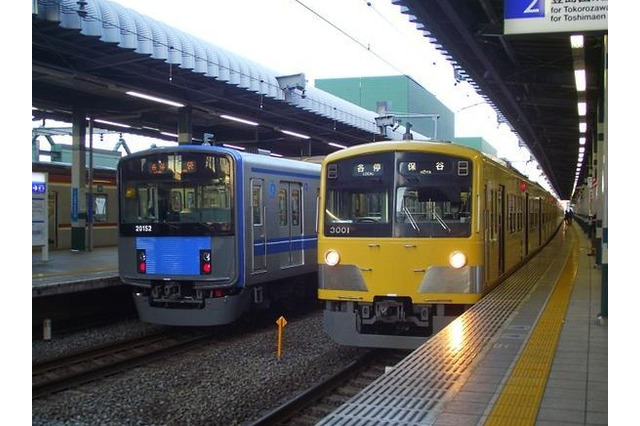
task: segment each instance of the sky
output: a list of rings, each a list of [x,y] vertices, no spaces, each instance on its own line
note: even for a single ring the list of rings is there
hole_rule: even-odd
[[[116,0],[119,4],[227,50],[274,71],[278,75],[304,73],[309,85],[314,85],[314,79],[394,75],[403,74],[409,76],[433,94],[451,110],[456,113],[456,137],[482,136],[498,150],[498,156],[512,161],[515,166],[535,180],[540,174],[532,163],[525,167],[530,152],[518,146],[518,140],[507,124],[498,124],[495,113],[468,83],[456,83],[452,66],[433,46],[406,14],[402,14],[400,6],[393,5],[390,0],[369,1],[359,0],[236,0],[232,1],[172,0]],[[125,139],[129,148],[135,151],[149,147],[153,140],[127,135]],[[94,142],[94,147],[112,149],[118,139],[117,134],[104,138],[104,143]],[[62,138],[62,143],[70,143],[70,138]]]

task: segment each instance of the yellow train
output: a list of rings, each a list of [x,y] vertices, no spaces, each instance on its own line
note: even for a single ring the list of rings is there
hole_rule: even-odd
[[[318,254],[319,272],[318,295],[324,304],[324,329],[335,341],[344,345],[414,349],[475,303],[549,241],[562,224],[563,210],[553,195],[501,161],[470,148],[446,142],[402,141],[363,144],[332,153],[323,160],[319,205]]]

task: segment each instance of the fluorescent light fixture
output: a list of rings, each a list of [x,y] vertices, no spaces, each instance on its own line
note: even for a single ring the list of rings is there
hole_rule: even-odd
[[[259,123],[248,120],[247,120],[224,114],[223,114],[219,117],[224,118],[230,120],[253,126],[257,126],[260,124]]]
[[[579,146],[579,153],[584,153],[585,151],[585,147],[581,146],[580,148]]]
[[[141,93],[133,91],[127,91],[126,94],[144,99],[172,106],[179,107],[184,107],[185,105],[180,103],[161,98]]]
[[[310,136],[286,130],[279,130],[283,133],[296,137],[304,139],[310,139]]]
[[[94,121],[97,123],[105,124],[114,126],[126,128],[129,128],[132,127],[126,124],[123,124],[100,119],[95,119]]]
[[[580,133],[586,133],[587,127],[587,123],[585,122],[580,122],[579,125],[579,129]]]
[[[328,145],[338,148],[343,149],[347,148],[346,146],[331,142],[328,142]]]
[[[579,143],[581,146],[586,144],[586,137],[580,137],[579,139]]]
[[[224,147],[226,147],[230,148],[244,151],[246,149],[243,147],[230,144],[223,144]]]
[[[575,49],[583,48],[584,44],[584,37],[581,35],[573,35],[570,37],[571,47]]]
[[[176,134],[171,133],[167,132],[160,132],[160,134],[167,136],[178,138],[178,135]]]
[[[578,92],[582,92],[586,90],[586,77],[585,70],[583,69],[576,69],[574,71],[576,84],[576,88]]]
[[[585,116],[586,114],[587,105],[586,102],[582,101],[580,102],[578,102],[578,112],[579,116]]]

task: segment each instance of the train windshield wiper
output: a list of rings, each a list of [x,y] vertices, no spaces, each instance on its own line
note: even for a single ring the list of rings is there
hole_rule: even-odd
[[[422,231],[421,230],[413,216],[409,210],[406,206],[403,206],[403,210],[409,219],[410,225],[411,223],[412,228],[418,232]]]
[[[438,214],[435,209],[435,205],[433,206],[432,207],[432,211],[433,215],[439,223],[447,232],[451,233],[451,229],[450,228]]]

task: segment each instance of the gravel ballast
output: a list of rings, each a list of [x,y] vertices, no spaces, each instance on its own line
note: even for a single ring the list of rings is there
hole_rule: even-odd
[[[296,395],[340,370],[364,353],[365,349],[340,346],[332,341],[323,331],[321,313],[290,319],[284,330],[281,358],[276,358],[277,338],[277,325],[257,331],[252,331],[230,341],[216,342],[198,349],[67,391],[32,401],[32,425],[236,425],[247,424]],[[34,362],[92,346],[140,336],[158,331],[161,327],[134,321],[129,321],[48,341],[37,340],[32,342],[32,358]]]

